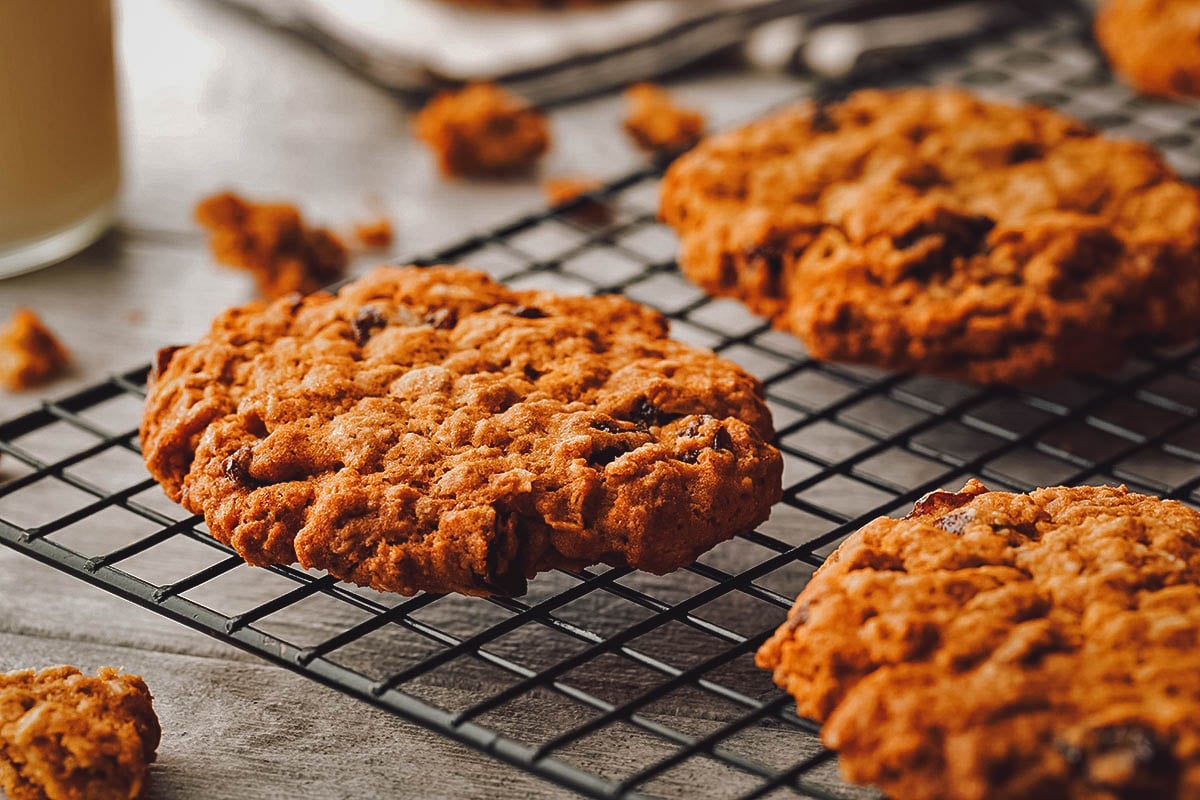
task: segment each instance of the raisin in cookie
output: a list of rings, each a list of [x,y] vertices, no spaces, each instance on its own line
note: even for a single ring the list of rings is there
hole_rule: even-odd
[[[734,296],[803,340],[814,356],[995,383],[1021,383],[1048,379],[1064,373],[1112,368],[1139,344],[1191,339],[1200,331],[1200,201],[1196,189],[1179,180],[1156,152],[1142,143],[1104,138],[1072,119],[1047,109],[986,103],[956,89],[909,89],[897,91],[864,90],[835,105],[804,104],[705,142],[672,165],[663,183],[661,216],[680,233],[682,271],[711,293]]]
[[[255,565],[299,563],[359,584],[399,592],[521,593],[527,579],[542,570],[605,562],[663,573],[689,563],[704,550],[763,521],[781,494],[781,456],[770,444],[772,425],[759,382],[730,361],[668,339],[666,319],[654,311],[617,296],[581,298],[507,289],[478,272],[444,268],[381,268],[339,292],[236,308],[220,316],[199,344],[161,351],[141,429],[146,464],[171,498],[204,515],[213,534]]]
[[[65,800],[70,797],[91,800],[132,800],[142,793],[149,763],[154,762],[161,733],[150,694],[142,678],[101,667],[96,677],[85,676],[76,667],[62,666],[37,671],[29,670],[0,674],[0,785],[9,800]]]
[[[949,800],[1094,800],[1200,798],[1200,514],[1179,503],[1128,493],[1124,488],[1058,487],[1021,494],[990,492],[973,480],[960,493],[936,492],[922,499],[906,519],[878,518],[846,540],[800,594],[787,620],[758,653],[758,665],[773,670],[776,682],[796,697],[799,712],[823,722],[824,742],[840,753],[843,772],[852,781],[876,784],[896,799],[937,797]]]
[[[1157,95],[1200,95],[1200,4],[1192,0],[1107,0],[1096,17],[1095,35],[1115,69],[1135,87],[1144,92]]]

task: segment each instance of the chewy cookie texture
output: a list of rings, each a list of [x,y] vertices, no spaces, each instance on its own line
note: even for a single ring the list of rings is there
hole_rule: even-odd
[[[1129,493],[1124,488],[1056,487],[1025,494],[990,492],[973,480],[960,493],[936,492],[922,499],[906,519],[879,518],[848,538],[818,571],[797,599],[788,620],[758,652],[758,660],[797,701],[799,712],[824,723],[823,739],[840,754],[842,770],[851,781],[876,784],[896,800],[937,797],[949,800],[1193,800],[1200,796],[1200,514],[1180,503]]]
[[[1141,345],[1189,340],[1200,332],[1200,195],[1178,178],[1155,151],[1142,143],[1109,139],[1052,110],[987,103],[959,90],[914,88],[894,91],[863,90],[834,105],[804,104],[706,141],[674,163],[663,183],[661,215],[681,235],[681,269],[712,294],[733,296],[802,339],[814,356],[994,383],[1040,382],[1066,373],[1110,369]]]
[[[774,431],[759,382],[731,362],[667,338],[667,322],[660,314],[618,296],[579,298],[507,289],[478,272],[443,268],[381,268],[339,292],[234,308],[221,316],[198,344],[161,351],[140,430],[147,465],[171,498],[204,515],[213,534],[253,564],[299,563],[356,583],[402,593],[456,591],[476,595],[521,593],[528,578],[543,570],[605,562],[663,573],[689,563],[706,549],[763,521],[781,494],[781,455],[768,443]]]
[[[225,265],[252,273],[263,297],[274,299],[296,292],[307,293],[315,291],[343,277],[350,256],[340,239],[329,230],[310,225],[293,204],[253,202],[231,192],[223,192],[201,200],[195,210],[195,219],[210,232],[210,248],[215,259]]]
[[[9,800],[133,800],[142,793],[149,763],[154,762],[161,733],[149,691],[141,678],[102,667],[95,678],[87,676],[74,667],[62,666],[41,670],[0,673],[0,785]]]

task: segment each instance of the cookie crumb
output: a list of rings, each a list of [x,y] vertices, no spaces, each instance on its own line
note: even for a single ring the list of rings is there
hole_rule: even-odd
[[[204,199],[196,207],[195,220],[210,232],[210,247],[215,259],[225,265],[250,272],[254,276],[262,294],[270,300],[295,292],[311,293],[342,277],[348,263],[348,253],[342,241],[329,230],[308,225],[294,205],[283,203],[262,203],[250,201],[232,192],[224,192]]]
[[[1193,0],[1105,0],[1095,18],[1094,28],[1095,38],[1115,71],[1136,90],[1146,94],[1165,97],[1200,96],[1200,16]]]
[[[630,109],[624,121],[624,128],[638,146],[645,151],[657,153],[668,153],[682,151],[694,145],[703,137],[706,127],[706,118],[701,112],[676,105],[670,95],[660,86],[650,83],[638,83],[628,88],[625,93]]]
[[[952,86],[892,90],[862,89],[839,101],[803,103],[706,140],[671,164],[662,181],[659,215],[680,237],[679,265],[684,275],[712,294],[733,297],[802,340],[812,358],[868,364],[893,371],[916,371],[985,384],[1033,385],[1078,372],[1111,370],[1147,347],[1189,341],[1200,334],[1200,193],[1147,144],[1103,136],[1074,118],[1044,107],[993,102]]]
[[[355,236],[360,243],[368,248],[381,249],[390,247],[394,240],[394,233],[393,228],[389,220],[385,218],[380,218],[374,221],[354,225]]]
[[[45,382],[56,376],[69,361],[69,353],[33,311],[25,308],[18,308],[6,327],[0,330],[0,384],[13,391],[28,389]]]
[[[550,205],[558,206],[569,202],[584,194],[598,190],[602,185],[598,180],[581,176],[568,176],[562,177],[550,178],[543,182],[543,190]],[[606,225],[612,222],[613,216],[611,207],[606,203],[594,198],[585,198],[564,212],[572,219],[583,224],[598,226]]]
[[[415,130],[417,137],[426,143],[436,156],[441,173],[446,176],[484,177],[510,175],[528,171],[548,149],[550,140],[547,118],[521,98],[493,83],[475,83],[455,92],[443,92],[433,99],[416,117]]]
[[[138,798],[144,788],[149,764],[154,761],[162,732],[144,679],[103,666],[93,678],[68,665],[44,669],[0,673],[0,786],[12,800],[46,800],[50,798]]]

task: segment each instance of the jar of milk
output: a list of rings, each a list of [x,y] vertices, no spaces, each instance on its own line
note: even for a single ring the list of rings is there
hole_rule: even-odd
[[[0,277],[23,272],[64,259],[97,239],[114,221],[120,172],[111,0],[0,0]]]

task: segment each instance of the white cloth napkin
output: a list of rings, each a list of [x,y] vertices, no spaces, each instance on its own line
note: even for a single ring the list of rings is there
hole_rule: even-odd
[[[491,79],[505,80],[536,102],[546,103],[652,76],[674,69],[742,40],[753,26],[769,18],[786,4],[775,0],[637,0],[592,8],[545,11],[497,11],[474,8],[440,0],[225,0],[261,15],[273,23],[309,38],[386,86],[400,91],[426,92],[444,83]]]

